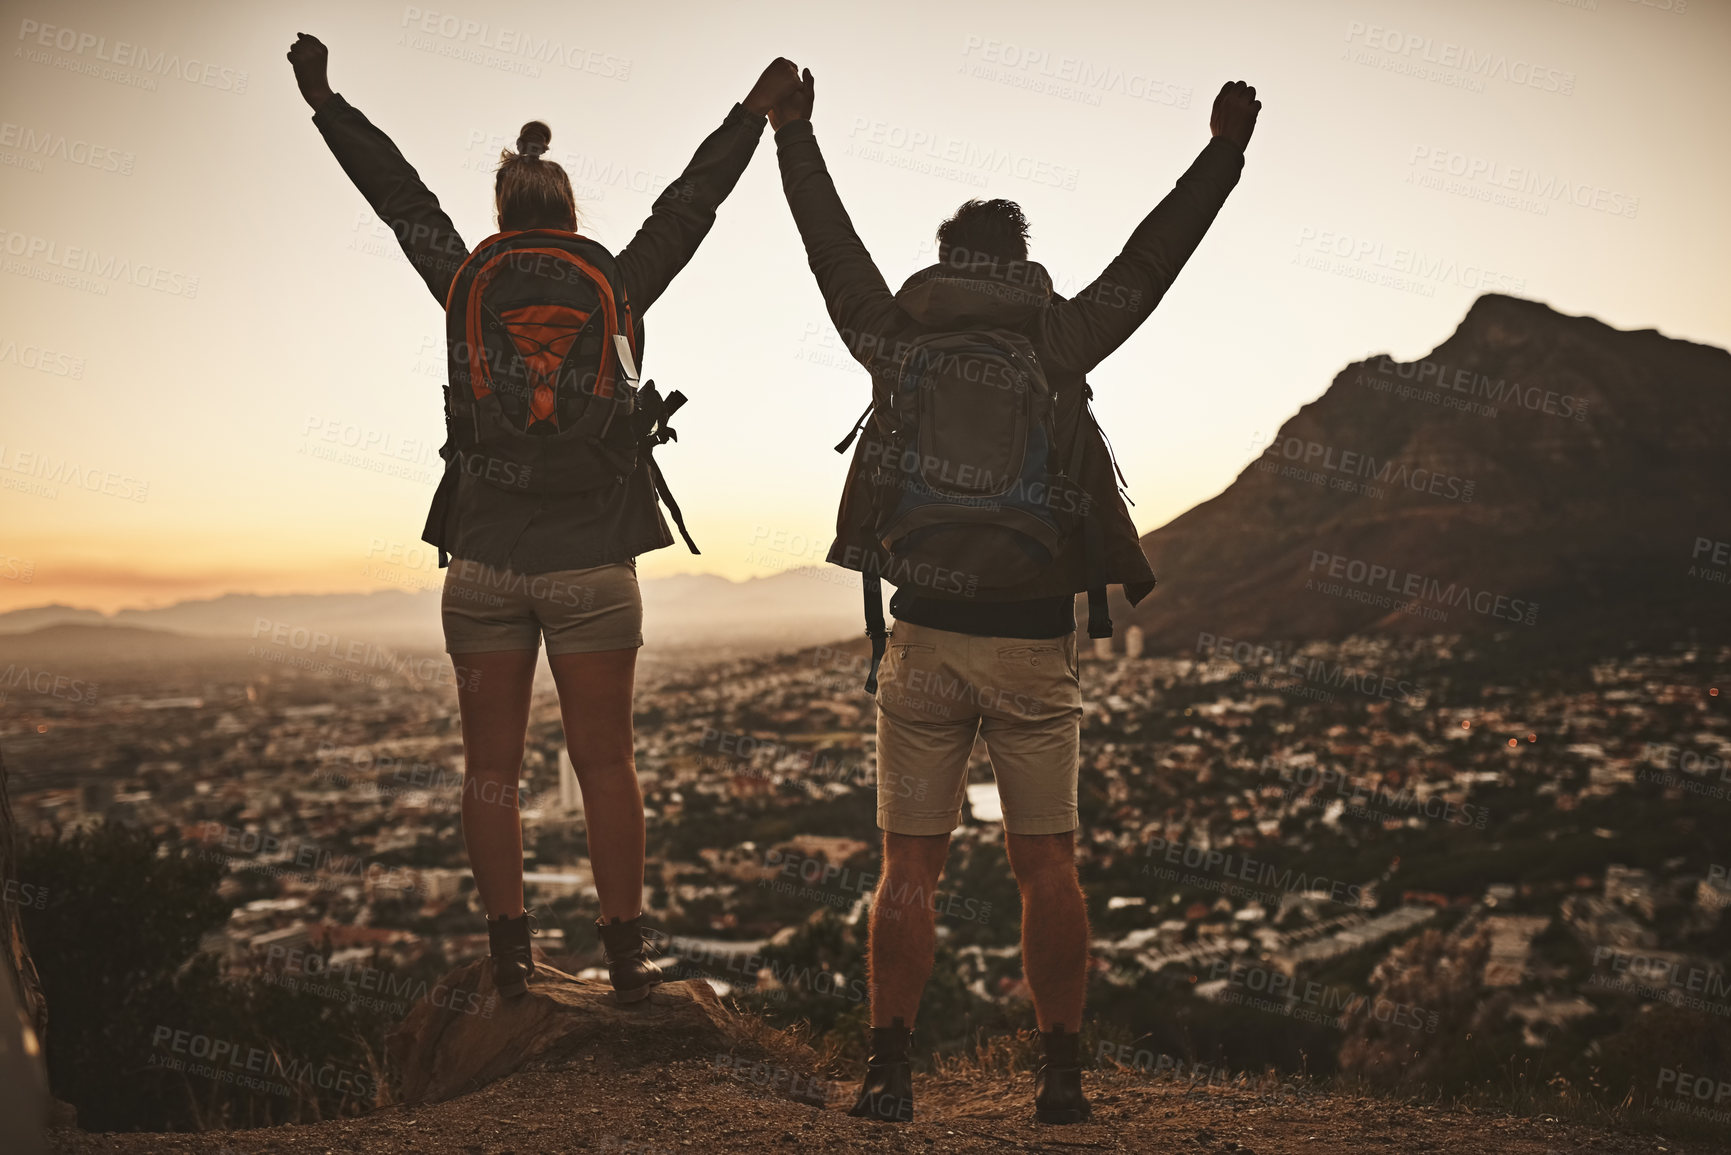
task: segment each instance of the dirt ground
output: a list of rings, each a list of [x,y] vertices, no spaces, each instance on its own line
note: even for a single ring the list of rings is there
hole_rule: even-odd
[[[1089,1072],[1085,1084],[1095,1105],[1093,1122],[1060,1128],[1032,1122],[1030,1075],[1007,1087],[1001,1080],[922,1078],[916,1082],[916,1122],[883,1125],[846,1117],[852,1087],[830,1084],[827,1109],[792,1101],[785,1092],[812,1093],[810,1085],[772,1088],[763,1067],[742,1062],[736,1070],[693,1058],[656,1066],[623,1066],[592,1056],[560,1070],[523,1072],[469,1095],[431,1106],[383,1109],[369,1116],[258,1130],[193,1134],[90,1134],[64,1127],[53,1132],[53,1149],[69,1153],[276,1153],[423,1152],[432,1155],[537,1155],[544,1152],[616,1152],[625,1155],[662,1155],[776,1152],[920,1152],[1079,1151],[1253,1155],[1444,1152],[1448,1155],[1547,1155],[1553,1153],[1704,1155],[1727,1150],[1722,1143],[1678,1142],[1650,1134],[1608,1132],[1576,1123],[1297,1092],[1278,1097],[1231,1087],[1186,1088],[1130,1072]]]

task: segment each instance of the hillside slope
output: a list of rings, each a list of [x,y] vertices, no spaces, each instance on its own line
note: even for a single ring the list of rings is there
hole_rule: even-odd
[[[1202,633],[1247,640],[1339,638],[1355,633],[1526,633],[1530,636],[1664,640],[1731,632],[1731,587],[1700,572],[1713,569],[1699,542],[1731,541],[1725,495],[1731,488],[1731,357],[1724,350],[1560,314],[1537,302],[1492,294],[1479,297],[1453,335],[1417,363],[1375,357],[1346,366],[1322,396],[1303,407],[1225,491],[1141,539],[1162,584],[1136,611],[1120,604],[1117,620],[1141,625],[1154,649],[1190,649]]]

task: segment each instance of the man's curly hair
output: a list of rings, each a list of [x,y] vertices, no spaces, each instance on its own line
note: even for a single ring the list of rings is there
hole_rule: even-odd
[[[960,206],[954,215],[940,225],[936,235],[940,264],[969,264],[981,259],[1015,261],[1027,260],[1028,223],[1018,203],[1003,199],[982,200],[972,199]]]

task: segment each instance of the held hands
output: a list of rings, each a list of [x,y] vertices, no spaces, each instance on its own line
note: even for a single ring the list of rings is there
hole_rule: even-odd
[[[796,86],[782,97],[770,111],[769,118],[772,130],[776,131],[789,122],[810,119],[814,101],[814,80],[810,70],[806,69]]]
[[[1252,135],[1262,103],[1255,99],[1256,89],[1241,81],[1225,83],[1216,98],[1211,113],[1210,127],[1212,136],[1223,136],[1235,143],[1242,152],[1246,148]]]
[[[762,73],[742,103],[746,110],[757,116],[767,116],[778,102],[799,85],[799,76],[797,68],[790,60],[778,57]]]
[[[287,53],[303,98],[315,112],[332,94],[327,77],[328,48],[317,38],[301,32]]]

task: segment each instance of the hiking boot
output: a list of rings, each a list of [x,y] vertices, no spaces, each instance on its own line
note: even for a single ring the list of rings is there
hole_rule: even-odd
[[[487,924],[493,979],[498,992],[504,997],[515,998],[523,996],[526,992],[528,980],[535,972],[535,964],[532,953],[530,920],[533,915],[527,910],[515,918],[488,919]]]
[[[633,1003],[647,998],[653,986],[664,982],[666,977],[657,965],[649,959],[641,924],[643,915],[639,915],[629,921],[616,919],[609,923],[599,918],[596,924],[609,970],[610,981],[618,1003]]]
[[[848,1115],[886,1122],[913,1122],[913,1095],[909,1054],[911,1032],[897,1017],[889,1028],[871,1028],[872,1046],[861,1091]]]
[[[1079,1035],[1063,1031],[1063,1024],[1058,1023],[1051,1032],[1041,1032],[1045,1057],[1036,1074],[1035,1110],[1037,1122],[1045,1124],[1069,1124],[1087,1122],[1091,1116],[1091,1106],[1082,1090]]]

